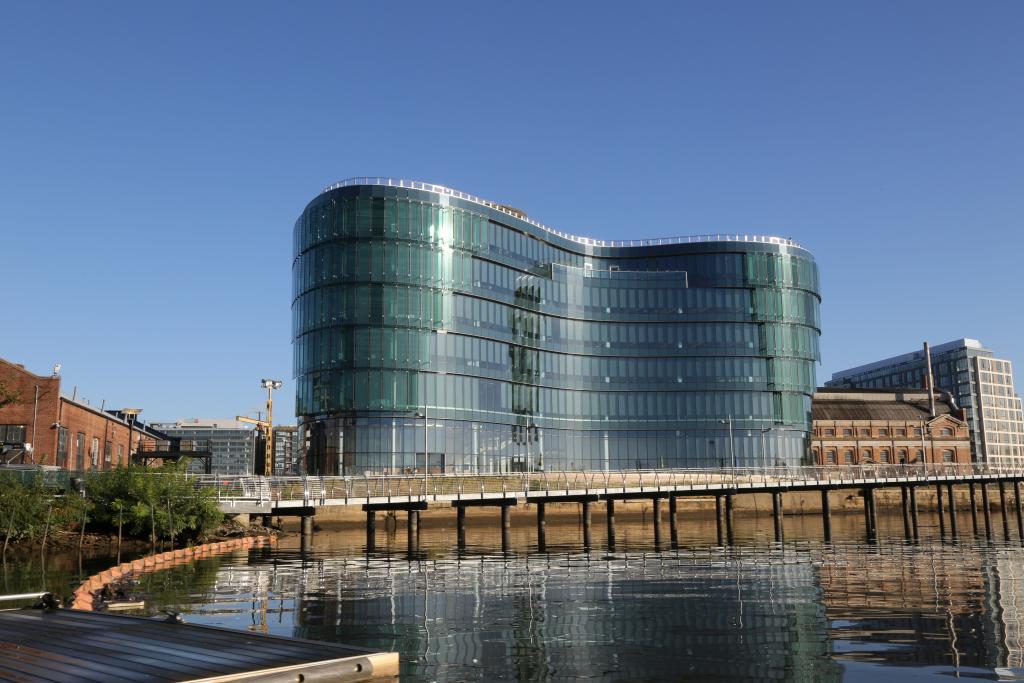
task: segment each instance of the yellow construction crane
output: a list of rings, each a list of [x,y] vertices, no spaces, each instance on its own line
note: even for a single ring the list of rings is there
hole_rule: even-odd
[[[268,389],[267,408],[267,421],[241,416],[236,416],[236,420],[246,423],[257,425],[258,428],[262,430],[265,436],[265,453],[264,474],[270,477],[273,473],[273,460],[274,448],[272,414],[272,393],[274,389],[279,389],[283,386],[283,382],[279,380],[265,379],[261,379],[261,387]]]

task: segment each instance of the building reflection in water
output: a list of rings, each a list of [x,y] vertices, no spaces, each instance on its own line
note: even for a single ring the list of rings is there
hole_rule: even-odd
[[[251,565],[222,569],[219,589],[226,595],[269,595],[266,605],[255,608],[271,632],[290,622],[295,636],[403,651],[403,679],[495,680],[594,677],[670,679],[682,676],[756,680],[837,680],[842,668],[828,658],[824,613],[817,598],[815,570],[811,562],[759,547],[726,553],[714,548],[675,553],[460,555],[408,559],[384,554],[361,558],[278,550],[274,554],[277,567],[273,572],[255,555]],[[237,610],[245,601],[219,601],[215,609]]]
[[[563,539],[552,529],[551,553],[539,553],[529,544],[530,530],[516,532],[510,553],[495,552],[493,543],[470,544],[468,552],[458,553],[437,530],[423,530],[423,543],[409,555],[403,534],[391,535],[380,553],[361,553],[358,533],[318,534],[312,548],[284,547],[237,557],[219,569],[215,586],[191,595],[191,621],[400,651],[403,655],[403,680],[616,679],[839,680],[848,666],[882,665],[892,677],[905,668],[938,667],[943,674],[980,667],[999,677],[1022,667],[1024,585],[1020,579],[1024,557],[1019,546],[977,544],[971,539],[948,545],[931,538],[916,546],[893,540],[872,544],[850,541],[828,546],[794,533],[783,547],[751,533],[733,549],[695,542],[677,550],[652,551],[648,541],[620,544],[621,552],[581,552],[573,524]],[[650,535],[623,523],[623,537],[644,538]]]

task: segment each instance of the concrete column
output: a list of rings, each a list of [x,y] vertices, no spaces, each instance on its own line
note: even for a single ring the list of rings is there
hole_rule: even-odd
[[[821,489],[821,496],[822,519],[823,527],[823,534],[825,542],[831,542],[832,538],[831,515],[830,508],[829,493],[828,489]]]
[[[980,483],[982,495],[982,503],[985,526],[986,538],[991,541],[993,537],[989,495],[986,481]]]
[[[917,486],[909,486],[909,497],[913,537],[916,541],[919,537],[919,518],[916,493]]]
[[[938,519],[940,536],[945,536],[945,516],[943,502],[942,484],[936,484],[936,508]]]
[[[727,544],[732,545],[734,541],[733,494],[730,493],[725,495],[725,516],[727,539]]]
[[[901,506],[905,538],[910,539],[912,538],[912,533],[910,517],[908,487],[904,486],[901,486]]]
[[[313,515],[303,515],[301,518],[301,535],[310,539],[313,535],[313,525],[314,519]]]
[[[773,509],[774,533],[776,542],[782,542],[783,538],[782,498],[781,492],[776,492],[772,493]]]
[[[977,535],[979,530],[977,511],[975,484],[972,481],[969,485],[970,509],[971,513],[973,534]]]
[[[376,522],[375,511],[371,510],[366,510],[366,527],[367,541],[366,543],[368,551],[373,551],[375,547]]]
[[[591,511],[591,505],[589,500],[585,500],[581,502],[582,512],[583,534],[583,543],[585,548],[589,549],[592,545],[591,524],[592,520]]]
[[[1023,545],[1024,543],[1024,511],[1022,511],[1021,492],[1021,480],[1014,480],[1014,486],[1015,510],[1019,537]]]
[[[457,541],[459,549],[465,548],[466,542],[465,524],[466,510],[465,506],[460,505],[456,507],[457,513]]]
[[[545,515],[546,511],[544,502],[539,502],[537,505],[537,526],[538,548],[540,552],[545,552],[546,548],[546,522]]]
[[[677,547],[678,545],[677,507],[677,497],[673,495],[669,497],[669,511],[670,533],[670,540],[673,547]]]
[[[958,535],[957,522],[957,515],[953,484],[947,484],[947,496],[949,508],[949,520],[951,537],[955,539]]]
[[[715,495],[715,513],[717,537],[717,544],[720,546],[724,545],[723,527],[722,518],[722,501],[720,495]]]
[[[1010,535],[1009,526],[1009,520],[1007,507],[1007,502],[1005,486],[1005,481],[999,481],[998,483],[999,489],[1001,512],[1004,534],[1004,540],[1008,540]]]

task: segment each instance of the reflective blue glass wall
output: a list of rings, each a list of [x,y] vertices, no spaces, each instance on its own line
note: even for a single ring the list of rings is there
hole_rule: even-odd
[[[294,225],[293,328],[297,412],[308,450],[308,471],[321,474],[444,472],[488,472],[699,467],[805,464],[820,330],[818,272],[811,253],[787,240],[772,238],[712,238],[654,241],[633,245],[586,240],[550,231],[515,212],[442,188],[395,187],[396,181],[369,180],[328,189],[309,204]]]

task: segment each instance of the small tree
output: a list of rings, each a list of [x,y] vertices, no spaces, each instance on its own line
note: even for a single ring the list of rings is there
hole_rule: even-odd
[[[12,404],[20,402],[21,398],[21,393],[7,388],[6,384],[0,380],[0,409]]]

